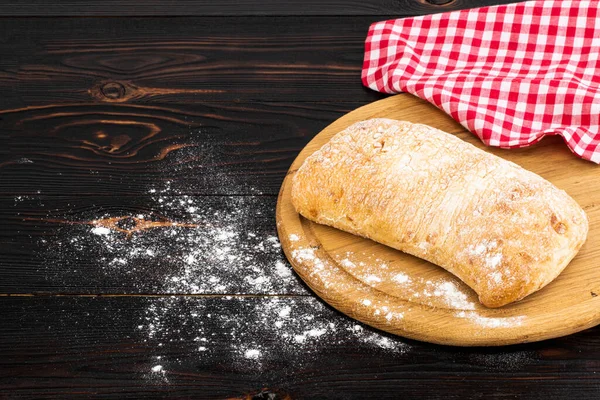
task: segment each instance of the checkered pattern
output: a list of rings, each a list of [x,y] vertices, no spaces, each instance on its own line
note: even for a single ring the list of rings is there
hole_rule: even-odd
[[[596,1],[535,1],[489,7],[374,23],[369,29],[362,75],[363,85],[385,93],[409,92],[436,105],[478,136],[488,145],[509,148],[528,146],[539,141],[546,135],[561,135],[573,152],[585,159],[600,163],[600,3]]]

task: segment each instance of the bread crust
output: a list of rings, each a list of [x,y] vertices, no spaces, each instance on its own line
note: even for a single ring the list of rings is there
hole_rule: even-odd
[[[319,150],[307,158],[292,179],[292,202],[297,211],[308,219],[368,238],[439,265],[461,279],[477,293],[482,304],[489,307],[499,307],[521,299],[543,287],[556,278],[577,253],[587,237],[588,220],[584,211],[569,195],[541,177],[516,165],[477,148],[452,135],[425,125],[387,119],[371,119],[354,124],[335,136]]]

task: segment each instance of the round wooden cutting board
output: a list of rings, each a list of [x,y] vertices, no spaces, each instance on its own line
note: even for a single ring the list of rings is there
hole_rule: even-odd
[[[347,315],[379,329],[410,338],[429,342],[462,346],[494,346],[536,341],[567,335],[600,324],[600,167],[573,155],[559,137],[548,137],[530,148],[507,150],[485,147],[479,139],[434,106],[408,94],[403,94],[384,99],[353,111],[334,122],[317,135],[301,152],[292,165],[281,188],[277,206],[277,223],[279,236],[286,255],[301,278],[325,301]],[[383,117],[426,124],[456,135],[466,141],[535,172],[569,193],[587,212],[590,222],[590,229],[587,241],[576,257],[556,280],[543,289],[519,302],[497,309],[488,309],[480,304],[475,293],[454,276],[433,264],[382,245],[305,219],[295,211],[290,198],[292,177],[304,160],[337,133],[355,122],[376,117]]]

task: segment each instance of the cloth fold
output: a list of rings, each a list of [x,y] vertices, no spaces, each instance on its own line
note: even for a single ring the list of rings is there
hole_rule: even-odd
[[[384,21],[371,24],[366,41],[362,78],[364,86],[385,93],[409,92],[426,100],[443,110],[480,138],[487,145],[507,148],[524,147],[537,142],[547,135],[560,135],[574,153],[587,160],[600,164],[600,2],[592,1],[533,0],[521,3],[450,12],[419,17]]]

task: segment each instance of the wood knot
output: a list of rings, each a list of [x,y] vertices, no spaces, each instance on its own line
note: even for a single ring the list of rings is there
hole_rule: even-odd
[[[101,101],[110,102],[124,102],[130,100],[130,99],[139,97],[138,88],[130,82],[126,81],[116,82],[118,81],[100,81],[95,84],[88,92],[91,96]]]
[[[455,0],[422,0],[422,2],[437,6],[445,6],[455,2]]]
[[[126,89],[124,85],[118,82],[109,82],[102,85],[100,89],[102,95],[108,99],[113,100],[117,100],[123,98],[126,94]]]

